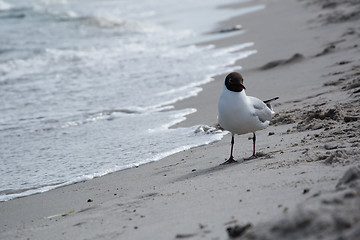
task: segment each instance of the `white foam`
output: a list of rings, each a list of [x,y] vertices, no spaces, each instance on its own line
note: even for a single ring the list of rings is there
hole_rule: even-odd
[[[185,109],[177,111],[173,111],[171,118],[172,120],[169,121],[154,129],[148,129],[148,132],[151,133],[155,133],[161,131],[165,131],[169,129],[170,127],[175,125],[185,120],[186,118],[185,116],[196,112],[197,110],[193,108],[188,108],[190,109]]]
[[[185,151],[190,149],[196,147],[207,145],[214,142],[220,141],[224,135],[225,135],[229,132],[223,131],[216,131],[202,132],[196,131],[200,128],[205,126],[204,125],[200,125],[189,128],[188,134],[191,135],[195,136],[195,135],[202,140],[196,143],[188,144],[181,146],[165,152],[160,153],[152,157],[147,159],[143,162],[140,163],[143,164],[148,162],[157,161],[166,157],[182,151]],[[211,134],[211,137],[209,137],[209,134]]]
[[[0,0],[0,11],[3,11],[11,9],[13,6],[10,4],[2,0]]]

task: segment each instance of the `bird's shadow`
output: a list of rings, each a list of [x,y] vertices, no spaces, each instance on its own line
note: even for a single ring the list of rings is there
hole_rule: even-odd
[[[253,161],[257,161],[265,159],[272,158],[271,154],[265,154],[261,152],[257,152],[256,154],[257,158],[253,159],[243,158],[236,160],[236,162],[228,164],[222,163],[222,164],[203,169],[197,170],[198,169],[191,170],[193,171],[189,173],[179,177],[175,179],[175,182],[180,181],[188,180],[189,179],[200,176],[212,173],[229,168],[229,167],[233,167],[237,165],[247,163]]]
[[[236,161],[236,162],[228,164],[222,164],[218,165],[203,169],[197,170],[191,170],[193,171],[189,173],[179,177],[174,181],[181,181],[188,180],[188,179],[204,175],[222,170],[227,169],[225,168],[233,167],[239,164],[241,164],[245,162],[247,162],[249,161],[242,158],[237,160]]]

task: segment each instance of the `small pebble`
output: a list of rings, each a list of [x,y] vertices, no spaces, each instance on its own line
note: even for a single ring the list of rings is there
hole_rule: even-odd
[[[303,190],[303,194],[305,194],[309,192],[311,190],[307,188]]]
[[[243,226],[236,225],[233,227],[229,227],[226,229],[228,234],[230,238],[235,238],[239,237],[244,234],[246,230],[247,230],[251,227],[253,226],[249,223]]]
[[[331,150],[339,148],[338,147],[338,145],[336,144],[325,144],[324,147],[326,150]]]

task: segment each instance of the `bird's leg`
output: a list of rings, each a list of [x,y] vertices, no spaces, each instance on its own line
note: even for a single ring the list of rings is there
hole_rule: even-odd
[[[256,143],[256,135],[254,131],[253,134],[253,157],[256,157],[255,145]]]
[[[252,137],[253,141],[253,155],[250,157],[245,160],[249,160],[256,159],[257,158],[255,149],[256,139],[256,135],[254,131],[253,134],[253,139]]]
[[[231,151],[229,159],[222,164],[228,164],[238,162],[234,160],[233,155],[234,138],[234,134],[232,134],[231,147]]]
[[[234,136],[232,133],[231,147],[231,151],[230,155],[229,160],[232,159],[230,160],[234,160],[233,157],[233,152],[234,140]]]

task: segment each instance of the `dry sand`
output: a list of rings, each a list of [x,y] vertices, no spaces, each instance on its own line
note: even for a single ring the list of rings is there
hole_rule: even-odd
[[[277,112],[271,127],[257,133],[257,154],[261,157],[251,161],[242,161],[251,154],[252,142],[248,140],[249,135],[236,136],[234,157],[240,163],[223,166],[218,165],[228,157],[230,148],[230,135],[219,142],[175,154],[160,161],[107,175],[103,177],[57,189],[44,193],[0,203],[0,239],[226,239],[230,238],[253,239],[355,239],[360,235],[360,207],[359,127],[360,110],[359,106],[360,84],[360,6],[359,1],[337,1],[333,0],[305,1],[258,0],[233,6],[240,7],[253,3],[266,4],[265,10],[229,20],[220,24],[219,29],[241,24],[247,32],[214,43],[219,47],[252,41],[258,53],[237,63],[243,67],[242,73],[248,94],[264,99],[281,96],[274,107]],[[224,76],[217,76],[212,83],[205,85],[199,96],[176,103],[177,108],[196,107],[198,111],[176,127],[201,124],[216,125],[217,103]]]

